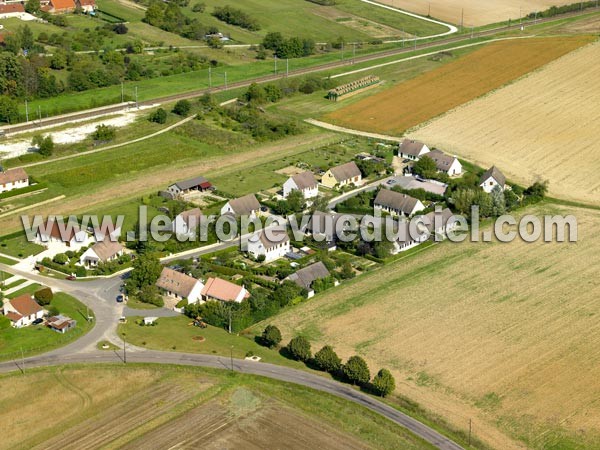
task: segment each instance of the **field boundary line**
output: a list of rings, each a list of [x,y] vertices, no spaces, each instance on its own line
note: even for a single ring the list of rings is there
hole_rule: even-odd
[[[0,214],[0,218],[2,218],[21,212],[40,206],[41,206],[66,198],[66,195],[63,194],[63,195],[31,205],[19,208],[18,209],[6,212],[7,213]]]
[[[325,122],[310,118],[303,121],[312,125],[332,131],[355,135],[365,137],[384,140],[398,142],[400,142],[401,138],[388,135],[381,134],[357,130],[347,128],[335,125]]]

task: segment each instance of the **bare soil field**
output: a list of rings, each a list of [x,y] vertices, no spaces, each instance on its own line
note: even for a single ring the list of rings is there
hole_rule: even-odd
[[[460,105],[473,100],[518,78],[592,41],[593,37],[580,36],[564,38],[529,38],[494,42],[447,64],[352,104],[327,115],[325,120],[347,128],[398,135],[410,128],[427,121]]]
[[[517,182],[528,184],[539,178],[549,180],[550,193],[554,196],[589,203],[600,204],[600,155],[598,144],[600,133],[600,90],[597,83],[600,78],[600,65],[594,62],[600,61],[600,43],[594,43],[555,61],[532,75],[476,101],[457,109],[419,129],[410,135],[465,158],[485,167],[494,164],[502,169],[509,178]]]
[[[552,6],[571,4],[573,0],[443,0],[436,0],[432,1],[424,0],[379,0],[381,3],[400,8],[408,11],[427,16],[428,14],[437,19],[460,25],[463,12],[464,16],[463,23],[465,27],[478,26],[510,20],[518,20],[521,13],[524,16],[531,12],[546,10]]]
[[[270,320],[282,330],[284,343],[300,332],[311,339],[313,351],[325,344],[331,344],[343,359],[358,353],[367,359],[372,372],[382,367],[390,367],[396,378],[397,392],[441,415],[457,427],[468,429],[469,419],[473,419],[473,433],[497,449],[538,448],[550,449],[600,448],[600,383],[600,304],[598,300],[600,285],[596,270],[600,265],[600,211],[544,205],[526,212],[537,214],[575,214],[579,224],[579,243],[525,243],[519,240],[512,243],[443,243],[407,259],[391,264],[304,303]],[[264,323],[255,328],[262,330]]]

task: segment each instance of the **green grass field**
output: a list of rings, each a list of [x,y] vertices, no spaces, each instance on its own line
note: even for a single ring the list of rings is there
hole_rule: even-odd
[[[86,321],[87,310],[83,304],[69,295],[60,292],[55,294],[51,304],[57,308],[61,314],[68,316],[77,321],[77,327],[64,334],[57,333],[42,325],[32,326],[17,329],[10,327],[6,329],[0,330],[0,360],[20,359],[22,355],[27,357],[54,349],[70,343],[87,333],[92,327],[92,323]],[[24,293],[33,293],[42,286],[34,284],[12,295],[13,298]]]

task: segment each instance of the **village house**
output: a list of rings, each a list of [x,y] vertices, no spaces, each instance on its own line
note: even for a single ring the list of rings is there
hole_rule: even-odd
[[[424,205],[421,201],[406,194],[400,193],[385,188],[380,190],[374,201],[374,208],[383,212],[386,212],[392,215],[403,216],[411,216],[417,212],[425,209]]]
[[[94,12],[96,8],[96,4],[95,0],[75,0],[76,7],[82,10],[82,12],[86,13],[90,13]]]
[[[167,267],[164,267],[160,276],[156,283],[156,285],[163,294],[179,300],[187,300],[188,304],[196,304],[201,298],[201,293],[204,286],[200,281],[190,276]]]
[[[3,310],[3,314],[10,320],[13,327],[20,328],[31,325],[35,321],[44,317],[44,310],[33,298],[30,294],[25,294],[12,299],[4,301]]]
[[[23,3],[2,3],[0,6],[0,19],[6,19],[15,17],[20,18],[26,14]],[[0,190],[1,186],[2,182],[0,182]]]
[[[408,139],[404,139],[399,145],[398,154],[400,158],[406,159],[414,161],[418,161],[422,156],[430,152],[430,149],[423,142]]]
[[[307,290],[309,299],[315,294],[312,288],[313,283],[317,280],[326,278],[331,275],[329,271],[322,262],[317,262],[297,271],[286,278],[286,279],[295,283],[300,287]]]
[[[282,228],[272,229],[258,231],[248,238],[247,250],[250,255],[256,259],[263,257],[265,262],[271,262],[283,257],[290,252],[290,240],[286,230]]]
[[[87,267],[97,267],[99,263],[105,263],[117,260],[121,256],[124,254],[124,248],[120,243],[109,240],[104,240],[106,241],[98,242],[86,250],[80,257],[80,265]]]
[[[363,178],[358,167],[354,161],[352,161],[341,165],[330,168],[323,176],[321,182],[324,186],[331,188],[338,186],[342,187],[351,184],[358,186]]]
[[[175,198],[179,196],[190,192],[195,191],[201,192],[213,189],[212,184],[205,178],[201,176],[195,178],[178,182],[171,185],[166,190]]]
[[[5,171],[0,171],[0,193],[7,192],[16,189],[23,188],[29,186],[29,178],[26,172],[21,168],[14,169],[10,169]],[[11,5],[0,5],[0,10],[2,6],[13,6]],[[0,17],[2,13],[0,12]]]
[[[192,236],[196,233],[200,226],[200,222],[202,217],[202,212],[198,207],[193,209],[187,210],[176,216],[173,222],[173,231],[176,235],[181,236]]]
[[[504,191],[506,186],[506,178],[502,172],[494,166],[493,166],[483,174],[480,179],[480,186],[486,193],[491,193],[496,186],[499,186],[502,191]]]
[[[313,198],[318,196],[318,183],[311,171],[307,171],[291,176],[283,185],[283,197],[286,199],[293,190],[298,190],[302,193],[304,198],[307,199]]]
[[[406,251],[417,246],[428,239],[428,234],[421,231],[417,232],[416,230],[411,236],[409,223],[405,221],[400,221],[398,224],[398,238],[393,242],[394,247],[391,254],[396,254],[400,252]]]
[[[78,224],[60,222],[55,219],[48,218],[45,223],[38,227],[36,238],[36,242],[47,247],[53,244],[60,244],[72,250],[76,250],[87,245],[90,239],[88,235],[85,231],[81,230]]]
[[[77,322],[69,317],[59,314],[59,315],[51,317],[46,320],[46,325],[51,329],[59,333],[63,334],[72,329],[76,327]]]
[[[450,156],[441,151],[436,149],[426,154],[426,156],[430,158],[435,162],[437,170],[441,172],[445,173],[450,176],[456,176],[462,174],[462,165],[458,159],[454,156]]]
[[[241,216],[247,216],[251,218],[258,216],[260,209],[260,204],[253,193],[248,195],[228,201],[221,209],[221,215],[230,214],[238,217]]]
[[[456,220],[451,220],[454,216],[453,212],[449,208],[445,208],[438,214],[432,211],[423,216],[424,223],[423,227],[423,231],[426,231],[432,235],[437,235],[443,238],[447,236],[447,232],[455,229],[457,224]],[[436,216],[437,218],[437,224],[436,221]]]
[[[310,217],[304,230],[305,234],[313,237],[318,242],[324,242],[328,244],[335,244],[338,232],[343,232],[349,230],[349,226],[344,223],[344,219],[347,215],[333,212],[327,213],[319,211],[315,211]],[[328,245],[328,248],[335,250],[335,245]]]
[[[249,298],[250,294],[244,287],[219,278],[209,278],[204,286],[202,290],[202,297],[204,301],[210,301],[233,302],[240,303],[245,299]]]
[[[75,11],[76,7],[74,0],[50,0],[45,10],[52,14],[59,14],[71,12]]]

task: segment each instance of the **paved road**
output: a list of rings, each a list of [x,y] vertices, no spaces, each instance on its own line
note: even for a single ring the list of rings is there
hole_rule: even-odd
[[[391,407],[344,384],[316,375],[299,370],[276,365],[233,359],[233,370],[239,372],[267,377],[308,387],[319,391],[326,392],[361,405],[384,416],[409,430],[440,449],[447,450],[460,450],[462,447],[423,424]],[[126,354],[127,363],[150,363],[186,365],[231,370],[231,358],[208,355],[162,352],[137,349]],[[46,355],[26,359],[24,369],[72,363],[108,363],[123,362],[123,355],[119,352],[109,352],[95,351],[95,352],[66,355]],[[0,363],[0,372],[8,372],[22,369],[20,361]]]

